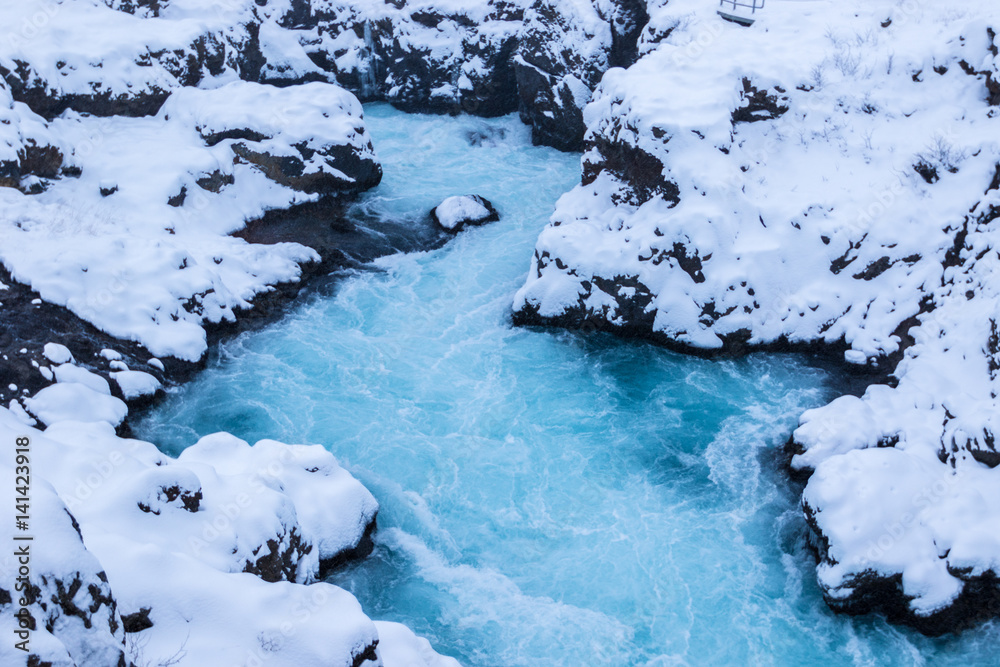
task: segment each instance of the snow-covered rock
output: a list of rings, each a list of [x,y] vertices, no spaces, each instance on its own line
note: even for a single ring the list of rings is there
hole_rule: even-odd
[[[339,82],[366,100],[386,100],[405,110],[494,116],[519,110],[524,121],[533,127],[534,142],[569,150],[578,148],[584,132],[581,112],[599,78],[609,67],[630,65],[635,56],[637,40],[646,18],[645,3],[635,0],[580,0],[558,3],[547,0],[486,0],[459,3],[452,0],[401,0],[397,2],[369,3],[346,0],[312,0],[307,10],[287,15],[286,22],[300,30],[300,39],[310,58]]]
[[[425,639],[417,636],[406,626],[398,623],[383,621],[375,621],[379,636],[379,642],[378,651],[383,663],[384,667],[459,667],[459,663],[455,659],[441,655],[435,652],[429,642]]]
[[[0,24],[10,27],[0,53],[0,77],[6,80],[15,98],[50,120],[67,109],[104,116],[119,115],[139,116],[155,114],[171,92],[183,86],[193,86],[219,75],[237,76],[247,81],[288,83],[327,79],[320,69],[312,65],[295,36],[276,26],[292,8],[288,0],[259,3],[254,0],[178,0],[150,2],[79,0],[40,0],[30,3],[5,3],[0,9]]]
[[[142,371],[126,370],[110,372],[111,377],[115,381],[126,400],[131,400],[154,395],[162,388],[161,382],[151,374]]]
[[[254,297],[280,283],[298,281],[303,265],[320,260],[313,250],[290,242],[261,247],[228,235],[273,208],[285,208],[331,194],[350,193],[375,185],[382,175],[356,98],[336,86],[320,83],[279,89],[271,86],[235,81],[215,89],[184,89],[175,93],[156,118],[96,118],[69,112],[48,124],[50,131],[75,148],[81,174],[54,182],[45,192],[29,197],[12,189],[0,188],[0,259],[16,281],[30,285],[44,300],[64,307],[112,336],[141,343],[154,355],[197,361],[206,349],[205,325],[235,321],[236,311],[249,309]]]
[[[0,646],[0,663],[7,665],[50,665],[64,667],[79,665],[125,665],[127,658],[123,626],[109,580],[97,558],[85,546],[76,520],[50,485],[36,475],[31,475],[26,528],[18,531],[12,509],[7,511],[0,532],[5,548],[0,565],[0,630],[6,639]],[[23,479],[16,482],[15,469],[5,460],[0,466],[0,477],[7,490],[25,486]],[[0,427],[9,446],[9,461],[14,462],[14,433],[20,438],[34,432],[22,426],[12,429]],[[39,461],[30,444],[25,455],[29,469]],[[13,504],[14,496],[11,492],[6,495]]]
[[[353,95],[338,87],[322,83],[310,83],[295,87],[278,89],[271,86],[236,81],[212,90],[182,89],[173,94],[160,112],[165,119],[186,124],[196,130],[210,147],[225,142],[237,158],[254,166],[271,180],[298,191],[327,195],[359,192],[378,185],[383,174],[364,123],[361,105]],[[221,170],[204,176],[196,184],[204,190],[215,191],[232,182],[232,175]]]
[[[498,220],[500,215],[490,201],[478,195],[462,195],[448,197],[431,211],[431,217],[441,228],[455,233],[467,225],[479,225]]]
[[[832,607],[855,613],[878,609],[931,633],[951,630],[973,617],[997,613],[999,547],[992,538],[999,508],[993,499],[993,469],[1000,461],[995,444],[1000,338],[994,321],[999,307],[994,227],[1000,212],[1000,121],[991,99],[998,7],[985,1],[952,6],[905,3],[770,3],[750,29],[722,21],[710,3],[678,0],[651,9],[635,66],[607,71],[584,114],[588,129],[581,185],[563,197],[538,241],[526,284],[515,297],[515,322],[610,329],[701,354],[738,353],[749,349],[822,347],[842,354],[845,362],[895,375],[896,385],[873,385],[862,398],[843,398],[803,416],[792,466],[812,475],[802,505],[818,539],[820,583]]]
[[[525,23],[514,62],[520,104],[519,109],[522,120],[533,127],[533,143],[553,146],[565,150],[579,150],[585,131],[582,111],[603,74],[611,67],[627,67],[635,61],[638,36],[647,19],[645,3],[627,0],[557,2],[552,0],[536,0],[525,13]]]
[[[253,446],[225,433],[205,437],[174,459],[161,453],[153,444],[117,437],[114,426],[124,417],[125,404],[107,394],[106,380],[68,363],[57,367],[59,381],[23,402],[49,426],[42,433],[11,410],[0,408],[0,439],[11,442],[20,437],[30,438],[32,527],[39,555],[32,560],[33,576],[45,576],[39,599],[29,611],[47,630],[31,634],[35,653],[55,664],[118,664],[118,655],[137,664],[169,663],[183,665],[219,664],[238,655],[247,662],[267,659],[269,664],[331,664],[353,667],[378,664],[378,632],[350,593],[316,581],[322,564],[362,555],[369,549],[378,506],[372,495],[321,446],[292,446],[265,440]],[[12,592],[16,568],[4,567],[0,589]],[[100,401],[117,402],[122,411],[112,411]],[[16,621],[11,614],[0,613],[5,625]],[[0,605],[12,604],[0,591]]]
[[[26,192],[37,192],[44,188],[45,179],[57,178],[66,171],[73,173],[73,166],[66,156],[68,149],[59,142],[48,129],[44,120],[21,102],[15,102],[5,82],[0,78],[0,187],[19,188]]]

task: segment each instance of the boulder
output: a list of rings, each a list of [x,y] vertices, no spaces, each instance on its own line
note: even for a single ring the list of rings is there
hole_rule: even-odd
[[[463,195],[448,197],[430,212],[432,220],[445,230],[451,232],[458,232],[466,225],[479,225],[499,220],[499,214],[490,201],[478,195]]]
[[[213,90],[178,90],[165,105],[162,113],[165,118],[193,126],[209,147],[227,143],[238,161],[251,164],[271,180],[301,192],[329,195],[356,193],[373,187],[381,181],[382,171],[363,120],[362,106],[353,95],[334,85],[317,82],[281,89],[266,85],[237,81]],[[212,178],[205,178],[202,188],[212,190]]]
[[[84,544],[78,523],[51,486],[36,475],[31,475],[29,518],[26,531],[16,531],[13,513],[9,515],[0,532],[8,551],[0,568],[0,626],[7,639],[0,648],[0,662],[6,665],[22,664],[35,665],[126,665],[125,636],[117,603],[102,565]],[[4,462],[0,467],[0,476],[9,488],[14,488],[14,470]],[[35,463],[33,447],[29,446],[29,460]],[[24,641],[24,653],[14,643]],[[27,576],[27,588],[18,576]],[[30,541],[18,539],[27,535],[33,537]],[[14,439],[11,443],[12,462]]]

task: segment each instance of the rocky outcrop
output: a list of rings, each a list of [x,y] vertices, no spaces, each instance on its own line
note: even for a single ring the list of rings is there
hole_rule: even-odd
[[[298,191],[326,196],[358,193],[378,185],[383,174],[363,120],[362,108],[354,96],[338,87],[320,83],[311,83],[279,90],[269,86],[242,82],[234,82],[212,91],[180,90],[162,110],[165,118],[188,125],[197,131],[208,146],[227,145],[238,160],[251,164],[272,181]],[[196,180],[200,188],[217,192],[233,176],[218,170]]]
[[[79,170],[73,165],[71,151],[62,145],[48,129],[43,119],[36,115],[25,104],[14,101],[4,81],[0,78],[0,187],[18,188],[27,193],[38,193],[45,189],[48,180],[57,178],[64,174],[76,175]]]
[[[648,18],[644,3],[627,0],[603,3],[594,3],[581,1],[568,3],[536,0],[525,14],[525,24],[514,63],[519,95],[519,110],[523,121],[532,126],[534,142],[566,150],[580,150],[586,129],[581,112],[608,67],[628,67],[635,61],[638,51],[637,40]]]
[[[237,0],[211,12],[192,11],[183,5],[164,12],[169,3],[155,0],[109,0],[106,7],[73,2],[37,11],[27,6],[5,8],[4,21],[15,28],[0,55],[0,75],[7,83],[15,99],[49,120],[68,110],[100,116],[154,116],[173,91],[226,73],[250,81],[286,85],[327,78],[310,62],[293,34],[276,26],[283,13],[282,7],[248,0]],[[57,55],[45,45],[57,42],[63,45]]]
[[[237,650],[250,654],[259,649],[261,637],[268,637],[268,658],[276,664],[294,664],[305,656],[313,664],[361,665],[376,660],[377,633],[351,594],[316,581],[322,560],[328,564],[370,549],[377,505],[372,495],[321,447],[290,446],[265,440],[252,446],[225,433],[206,437],[173,460],[148,443],[120,438],[108,422],[88,421],[68,404],[51,406],[45,433],[30,427],[28,415],[0,408],[0,435],[14,443],[16,436],[29,438],[32,464],[30,598],[22,605],[16,592],[17,566],[1,568],[8,580],[0,579],[0,618],[8,624],[21,622],[7,605],[26,606],[25,620],[42,663],[119,665],[165,661],[182,654],[214,662]],[[59,384],[75,385],[78,391],[100,394],[97,377],[73,365],[69,351],[49,345],[49,356],[64,362]],[[268,634],[290,619],[296,632]],[[124,632],[143,634],[143,640],[123,644]],[[115,599],[125,600],[120,617]],[[322,634],[322,643],[308,640]]]
[[[498,0],[471,4],[460,8],[444,3],[386,3],[374,6],[358,3],[313,2],[311,14],[295,13],[293,23],[297,26],[311,28],[312,36],[302,36],[306,50],[313,61],[364,100],[385,100],[404,110],[439,113],[467,113],[485,116],[501,115],[515,111],[517,100],[511,56],[516,46],[524,10],[520,3]]]
[[[603,20],[595,6],[589,1],[563,3],[539,0],[526,12],[525,25],[515,63],[521,119],[532,126],[534,143],[551,145],[564,150],[579,150],[585,130],[582,111],[601,76],[608,69],[612,39],[611,26]]]
[[[8,546],[0,573],[0,624],[7,638],[0,651],[4,664],[91,664],[123,667],[130,663],[125,652],[124,632],[116,600],[102,566],[84,544],[77,521],[49,485],[35,477],[30,488],[30,520],[24,531],[16,531],[12,515],[0,532]],[[5,464],[0,467],[4,482],[14,487],[14,469]]]
[[[999,544],[993,537],[1000,506],[995,490],[998,338],[992,316],[999,307],[994,229],[1000,207],[1000,147],[985,138],[995,136],[997,117],[982,92],[983,73],[963,65],[995,58],[982,39],[982,24],[928,16],[942,30],[933,67],[924,72],[929,44],[915,45],[920,22],[888,21],[874,9],[823,21],[822,35],[789,13],[769,9],[767,31],[722,23],[710,7],[671,3],[657,10],[641,46],[642,58],[627,70],[607,71],[584,113],[588,131],[582,184],[559,202],[551,223],[539,237],[528,279],[515,298],[514,322],[605,329],[704,355],[739,354],[754,349],[816,349],[842,356],[846,368],[879,380],[860,398],[847,396],[804,416],[794,438],[793,468],[809,478],[802,505],[818,549],[818,581],[831,608],[851,613],[878,611],[933,635],[997,613]],[[888,44],[899,45],[890,68],[878,54]],[[868,30],[874,41],[862,46],[845,38]],[[958,111],[938,100],[966,100]],[[901,173],[894,158],[902,154],[908,167]]]
[[[646,20],[645,3],[628,0],[595,3],[585,0],[569,3],[496,0],[468,5],[458,10],[444,3],[415,3],[403,1],[374,6],[348,2],[313,2],[308,11],[303,3],[285,17],[286,25],[302,30],[301,41],[313,62],[364,100],[385,100],[406,111],[457,113],[493,116],[519,110],[523,120],[532,126],[535,142],[567,150],[579,150],[585,131],[581,113],[600,77],[609,67],[630,65],[637,56],[637,41]]]

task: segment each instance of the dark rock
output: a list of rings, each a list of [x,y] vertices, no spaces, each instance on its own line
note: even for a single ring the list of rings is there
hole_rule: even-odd
[[[361,155],[350,145],[331,145],[320,151],[315,151],[302,144],[295,145],[298,155],[274,155],[249,143],[237,142],[232,145],[233,152],[241,159],[256,166],[271,180],[303,192],[331,195],[360,192],[378,185],[382,177],[382,166],[373,159]],[[331,171],[324,169],[307,169],[306,162],[318,157]],[[337,171],[348,174],[353,180],[346,180],[337,175]]]
[[[122,615],[122,624],[123,628],[126,633],[137,633],[150,628],[155,624],[150,620],[149,615],[152,609],[148,607],[142,607],[139,611],[131,614]]]
[[[321,559],[320,563],[319,578],[324,579],[332,572],[349,562],[366,558],[374,551],[374,535],[377,529],[377,515],[368,525],[358,543],[355,547],[343,550],[331,557]]]
[[[168,198],[167,204],[173,207],[179,207],[183,205],[186,199],[187,195],[187,190],[186,186],[182,186],[178,194],[175,195]]]
[[[196,179],[196,184],[201,188],[209,192],[218,193],[226,185],[230,185],[234,183],[234,178],[232,174],[225,174],[220,170],[217,170]]]
[[[158,17],[162,8],[167,4],[169,0],[104,0],[105,4],[111,8],[122,12],[144,16]]]
[[[63,93],[54,88],[35,71],[29,64],[19,60],[14,60],[15,68],[11,71],[0,64],[0,74],[8,85],[15,100],[25,103],[36,113],[51,120],[68,109],[100,116],[111,116],[115,115],[132,116],[155,115],[169,95],[169,91],[155,86],[137,87],[126,94],[114,94],[108,90],[101,90],[99,85],[95,85],[95,91],[89,94]]]
[[[645,2],[641,0],[611,0],[611,15],[605,18],[610,22],[612,35],[612,42],[609,54],[609,66],[626,68],[635,63],[638,57],[638,40],[649,19]]]
[[[773,92],[757,89],[748,78],[743,78],[742,83],[743,89],[740,94],[740,106],[732,112],[732,121],[734,125],[741,122],[752,122],[776,119],[788,111],[788,97],[778,91]]]
[[[254,551],[254,559],[246,561],[243,572],[253,574],[268,582],[287,581],[296,582],[299,561],[314,549],[312,545],[304,542],[297,529],[293,527],[290,531],[285,532],[269,540]]]
[[[591,35],[587,33],[587,21],[571,13],[570,9],[553,0],[536,0],[526,18],[514,65],[519,97],[519,111],[522,121],[532,126],[533,142],[569,151],[580,150],[586,128],[583,121],[582,108],[589,100],[590,94],[608,68],[611,43],[611,32],[605,35]]]
[[[606,132],[595,133],[589,138],[585,147],[587,154],[583,164],[582,185],[592,184],[602,172],[608,172],[625,185],[625,191],[621,200],[638,206],[656,196],[661,196],[666,201],[676,204],[679,200],[679,190],[676,184],[664,177],[664,166],[660,160],[637,146],[625,141],[611,141],[608,136],[621,136],[620,127]],[[616,124],[622,122],[616,119]]]
[[[991,29],[987,29],[992,44],[990,50],[994,57],[995,67],[993,71],[987,74],[986,82],[988,94],[988,104],[995,106],[1000,106],[1000,72],[995,68],[1000,67],[1000,41],[995,30]]]

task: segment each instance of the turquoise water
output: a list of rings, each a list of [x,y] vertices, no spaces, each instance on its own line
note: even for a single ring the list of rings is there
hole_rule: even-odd
[[[579,179],[579,157],[533,146],[518,121],[413,116],[375,105],[366,112],[387,176],[382,185],[365,196],[353,214],[378,233],[378,219],[423,221],[423,214],[447,195],[478,192],[495,202],[504,217],[493,225],[468,230],[435,251],[385,257],[368,269],[332,279],[279,323],[221,346],[206,371],[134,425],[138,435],[174,453],[206,433],[226,429],[251,442],[261,438],[325,444],[382,503],[374,556],[335,574],[330,580],[354,592],[372,618],[404,622],[470,667],[677,665],[991,664],[998,644],[992,624],[952,639],[930,640],[872,618],[852,619],[832,615],[821,601],[794,488],[780,468],[780,449],[802,411],[833,398],[835,377],[795,356],[761,355],[721,363],[684,357],[646,344],[558,331],[515,329],[509,325],[510,303],[528,268],[535,239],[558,197]]]

